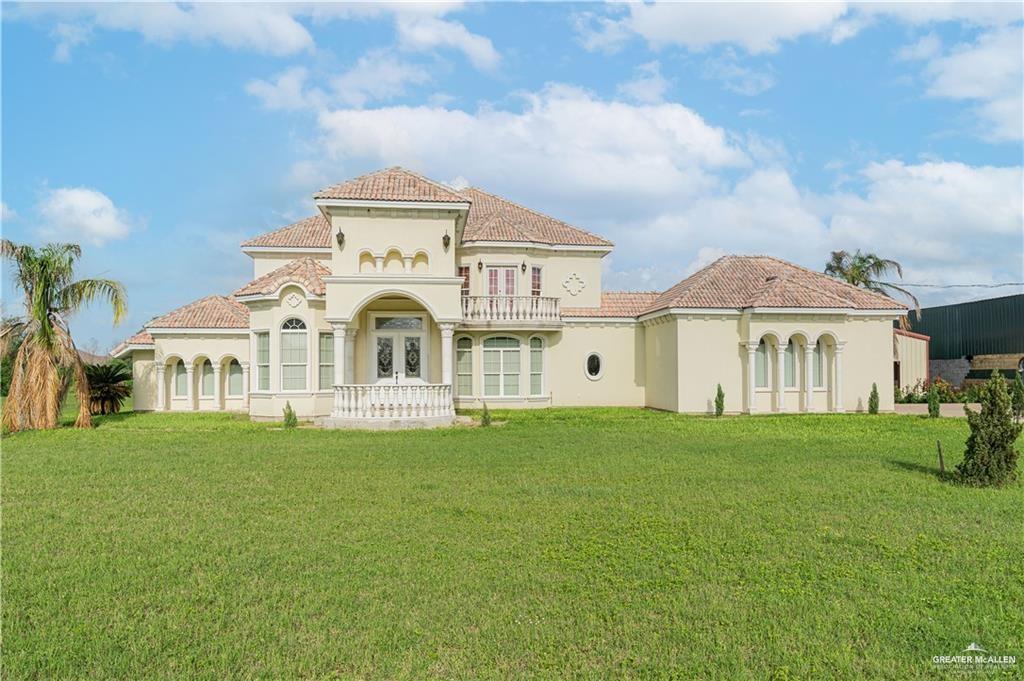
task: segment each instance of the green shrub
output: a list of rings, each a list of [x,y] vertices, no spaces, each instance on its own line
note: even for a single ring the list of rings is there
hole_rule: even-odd
[[[481,420],[480,425],[483,427],[487,427],[491,426],[492,421],[490,412],[485,402],[483,406],[481,414]]]
[[[289,429],[298,427],[298,419],[293,409],[290,404],[290,401],[286,401],[286,403],[283,414],[283,427]]]
[[[870,395],[868,401],[868,410],[870,414],[877,414],[879,409],[879,396],[876,382],[873,383]]]
[[[725,395],[720,383],[718,385],[715,400],[715,416],[720,417],[724,414]]]
[[[932,385],[927,392],[928,414],[930,418],[938,418],[940,414],[940,404],[938,391]]]
[[[132,393],[132,370],[127,364],[119,360],[114,360],[103,364],[86,364],[84,368],[89,388],[90,411],[93,415],[118,413],[121,409],[124,402]]]
[[[1014,416],[1017,421],[1024,420],[1024,380],[1019,372],[1013,382],[1013,386],[1011,392],[1011,399]]]
[[[983,385],[981,397],[981,412],[975,412],[964,406],[970,432],[963,461],[956,468],[958,481],[975,486],[999,486],[1015,479],[1018,454],[1014,444],[1024,427],[1014,421],[1010,396],[1004,379],[993,372],[992,378]]]

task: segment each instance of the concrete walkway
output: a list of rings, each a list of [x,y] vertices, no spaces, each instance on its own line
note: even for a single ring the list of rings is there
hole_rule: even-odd
[[[895,413],[899,414],[908,415],[927,416],[928,412],[928,404],[895,404]],[[944,403],[940,405],[940,417],[965,417],[964,408],[964,403]],[[980,411],[980,403],[970,403],[966,405],[974,411]]]

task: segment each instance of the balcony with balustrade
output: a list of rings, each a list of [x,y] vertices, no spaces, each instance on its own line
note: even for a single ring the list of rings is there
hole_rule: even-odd
[[[562,322],[558,297],[531,296],[491,295],[480,296],[466,295],[462,297],[463,326],[469,328],[539,328],[562,327]]]

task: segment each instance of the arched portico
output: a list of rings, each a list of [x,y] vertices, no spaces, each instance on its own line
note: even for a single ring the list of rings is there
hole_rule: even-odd
[[[775,412],[816,412],[816,394],[825,393],[824,409],[842,413],[842,348],[844,344],[833,331],[809,332],[800,328],[784,333],[774,330],[762,331],[743,343],[747,350],[747,365],[745,373],[747,413],[755,413],[765,409]]]

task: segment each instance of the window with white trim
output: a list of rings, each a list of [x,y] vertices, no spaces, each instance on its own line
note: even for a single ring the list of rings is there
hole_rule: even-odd
[[[228,365],[227,388],[227,395],[233,397],[243,396],[243,373],[241,365],[236,359],[232,359]]]
[[[456,342],[455,362],[456,380],[455,391],[458,396],[472,396],[472,340],[467,337],[461,337]]]
[[[319,333],[319,390],[324,391],[332,389],[333,385],[334,361],[334,354],[333,333]]]
[[[763,338],[759,342],[755,355],[755,386],[758,388],[767,388],[769,385],[769,350],[768,345]]]
[[[596,381],[600,379],[603,375],[603,358],[598,352],[591,352],[586,356],[584,367],[585,373],[588,379]]]
[[[796,387],[796,378],[797,374],[796,367],[796,345],[791,338],[786,347],[784,355],[784,385],[787,389]]]
[[[461,296],[468,296],[470,293],[470,267],[467,265],[458,267],[458,274],[462,281],[461,286]]]
[[[520,343],[518,339],[509,337],[496,337],[486,339],[483,343],[484,396],[519,396],[520,368]]]
[[[815,345],[813,351],[812,365],[813,383],[813,388],[822,388],[824,385],[824,361],[825,351],[822,342],[819,340]]]
[[[534,337],[530,339],[530,396],[538,396],[543,394],[543,366],[544,340],[538,337]]]
[[[301,391],[307,388],[306,380],[308,353],[308,334],[306,324],[301,320],[293,318],[285,321],[282,325],[280,334],[281,342],[280,358],[281,362],[281,391]]]
[[[179,360],[175,365],[174,370],[174,396],[179,397],[183,397],[187,396],[187,382],[188,380],[186,368],[183,362]]]
[[[212,364],[208,358],[202,364],[200,370],[200,395],[204,397],[211,397],[214,393],[214,377]]]
[[[264,391],[269,391],[270,387],[270,358],[269,333],[265,332],[255,333],[256,345],[256,358],[257,390]]]
[[[542,282],[542,268],[539,266],[533,266],[531,272],[531,295],[538,298],[541,294]]]

